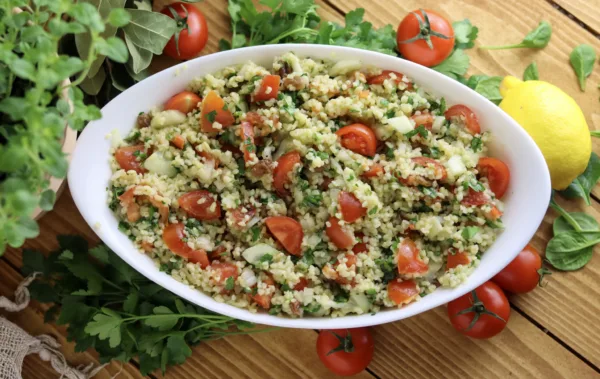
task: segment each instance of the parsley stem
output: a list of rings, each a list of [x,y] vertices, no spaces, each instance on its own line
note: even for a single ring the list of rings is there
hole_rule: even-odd
[[[600,131],[590,131],[590,135],[593,137],[595,137],[600,138]]]
[[[87,58],[85,62],[85,68],[74,81],[67,85],[61,87],[57,87],[58,93],[60,93],[64,90],[70,87],[75,87],[82,83],[86,78],[91,68],[92,64],[96,58],[96,54],[94,54],[96,38],[97,33],[90,31],[91,39]]]
[[[277,43],[282,39],[300,32],[306,32],[314,35],[318,35],[318,31],[306,27],[302,27],[302,28],[295,29],[282,34],[273,39],[266,43],[267,44],[273,44]]]

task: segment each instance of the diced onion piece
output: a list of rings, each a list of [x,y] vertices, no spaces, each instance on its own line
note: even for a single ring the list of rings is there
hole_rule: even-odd
[[[448,172],[452,177],[456,177],[466,172],[467,170],[465,165],[461,157],[457,155],[453,156],[448,160],[447,165]]]
[[[253,268],[247,267],[242,270],[239,280],[240,285],[244,286],[245,287],[252,287],[257,284],[257,279],[255,274],[252,269]]]
[[[149,172],[162,175],[165,175],[169,177],[173,177],[177,174],[177,170],[173,167],[171,161],[167,159],[159,152],[154,152],[151,156],[146,159],[144,163],[144,166]]]
[[[335,77],[336,76],[345,74],[352,71],[359,70],[362,66],[361,61],[357,60],[343,60],[334,64],[330,71],[330,75]]]
[[[439,132],[440,131],[443,124],[444,124],[445,118],[444,116],[435,116],[432,125],[432,131],[437,132]]]
[[[156,128],[161,128],[169,126],[176,125],[180,124],[186,121],[187,116],[183,113],[179,111],[175,110],[165,110],[154,115],[151,122],[151,127]]]
[[[396,117],[395,117],[388,119],[387,123],[394,128],[394,130],[402,134],[406,134],[414,129],[414,127],[411,121],[407,116],[403,115],[402,116]]]

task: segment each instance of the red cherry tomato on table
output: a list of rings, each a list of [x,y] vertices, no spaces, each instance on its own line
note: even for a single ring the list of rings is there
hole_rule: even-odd
[[[326,234],[333,244],[337,246],[340,249],[347,249],[353,246],[354,241],[351,235],[348,235],[342,228],[339,224],[339,220],[334,217],[330,217],[328,221],[329,225],[330,226],[326,226]]]
[[[223,109],[225,105],[223,100],[216,91],[210,91],[204,99],[202,103],[201,120],[201,128],[204,133],[217,132],[220,130],[213,128],[213,122],[219,122],[224,127],[232,125],[235,120],[232,114],[227,110]]]
[[[290,254],[297,256],[302,256],[301,246],[303,237],[303,232],[301,224],[297,221],[289,217],[281,216],[276,216],[274,217],[268,217],[265,221],[266,226],[273,235],[284,247]]]
[[[400,305],[408,303],[412,301],[419,293],[416,282],[412,280],[407,280],[403,281],[397,277],[396,279],[389,282],[387,288],[388,292],[388,296],[395,304]]]
[[[464,295],[448,303],[447,313],[450,320],[455,329],[463,334],[473,338],[484,339],[492,337],[498,334],[506,327],[510,314],[510,305],[507,298],[501,288],[493,282],[488,281],[470,293]]]
[[[446,119],[450,120],[454,118],[458,118],[465,123],[467,129],[471,134],[475,135],[480,133],[481,131],[480,125],[477,117],[471,109],[464,105],[454,105],[445,111],[444,115]]]
[[[176,20],[178,29],[176,33],[169,41],[164,49],[164,53],[171,57],[176,59],[185,60],[193,58],[199,54],[205,46],[208,39],[208,28],[206,20],[202,12],[195,5],[179,2],[167,5],[160,12]]]
[[[499,159],[488,157],[483,157],[479,159],[477,167],[481,175],[487,177],[490,188],[494,193],[498,199],[501,199],[504,195],[508,187],[510,180],[510,171],[507,165]]]
[[[187,193],[178,198],[178,202],[180,207],[187,212],[190,216],[199,220],[206,221],[215,220],[221,218],[221,206],[213,194],[206,190],[195,190]]]
[[[357,123],[345,126],[339,129],[336,134],[340,139],[341,145],[345,148],[362,155],[371,157],[375,155],[377,147],[377,140],[374,132],[370,128],[365,125]]]
[[[279,91],[279,86],[281,78],[277,75],[266,75],[261,79],[261,84],[256,93],[252,95],[252,102],[266,101],[272,99],[276,99]]]
[[[355,195],[349,192],[341,191],[339,194],[338,199],[340,206],[340,208],[344,221],[351,223],[357,220],[362,216],[366,215],[367,211],[362,205]]]
[[[495,276],[491,280],[503,289],[512,293],[524,293],[532,291],[541,281],[544,275],[550,272],[542,268],[542,259],[538,251],[532,245],[528,244],[517,256],[513,261]]]
[[[349,376],[357,374],[364,370],[372,360],[374,348],[374,340],[368,328],[357,328],[355,329],[327,330],[320,330],[317,342],[317,354],[325,366],[335,374],[343,376]]]
[[[301,162],[301,157],[299,153],[295,151],[286,153],[277,160],[277,165],[273,172],[273,185],[277,192],[280,196],[284,196],[288,194],[288,190],[284,186],[290,182],[290,175],[295,165]]]
[[[427,264],[422,261],[419,257],[419,250],[413,240],[409,238],[404,238],[397,248],[397,261],[398,271],[400,275],[415,274],[421,274],[427,272],[429,268]]]
[[[197,108],[197,106],[202,100],[198,95],[190,91],[184,91],[175,95],[168,100],[165,104],[164,109],[167,110],[176,110],[186,114]]]
[[[145,145],[136,145],[134,146],[127,146],[118,148],[115,152],[115,158],[117,162],[121,168],[127,171],[132,170],[139,174],[142,174],[146,172],[146,169],[142,166],[143,161],[140,156],[140,154],[145,153]]]
[[[397,34],[397,41],[398,49],[404,58],[427,67],[438,65],[450,55],[454,47],[454,32],[451,23],[439,14],[430,10],[423,10],[419,9],[408,14],[401,22],[398,27]]]

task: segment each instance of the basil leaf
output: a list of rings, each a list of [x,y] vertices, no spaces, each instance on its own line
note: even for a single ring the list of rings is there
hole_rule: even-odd
[[[431,68],[445,75],[457,80],[458,78],[466,73],[468,69],[470,61],[469,57],[462,50],[458,49],[453,52],[449,57],[440,64]]]
[[[591,259],[593,255],[593,246],[591,246],[586,248],[568,253],[552,251],[546,251],[545,258],[557,269],[564,271],[571,271],[579,269],[585,266]]]
[[[133,73],[137,74],[146,69],[150,64],[152,60],[153,54],[148,50],[139,47],[134,44],[128,34],[125,34],[125,42],[130,54],[130,58],[127,64],[131,66]]]
[[[472,25],[469,19],[463,19],[465,20],[453,22],[452,26],[454,31],[455,39],[455,49],[468,49],[474,47],[474,42],[478,35],[478,28]]]
[[[593,47],[589,45],[585,44],[581,44],[572,51],[570,55],[570,62],[577,76],[579,83],[581,91],[585,91],[587,77],[591,75],[594,65],[596,58],[596,53]]]
[[[535,80],[539,80],[539,76],[537,64],[533,61],[525,70],[523,75],[523,79],[524,81]]]
[[[176,21],[165,15],[160,13],[137,9],[127,9],[131,16],[130,23],[123,28],[124,33],[129,37],[131,42],[139,47],[150,51],[155,54],[161,54],[165,46],[177,29]]]
[[[579,197],[583,198],[588,206],[591,205],[590,193],[600,178],[600,159],[596,153],[592,152],[588,165],[583,173],[576,178],[566,189],[560,192],[564,197],[571,199]]]
[[[581,228],[583,232],[596,231],[600,231],[600,227],[598,223],[593,216],[589,215],[585,213],[577,212],[567,213]],[[555,219],[553,226],[553,232],[555,236],[561,233],[575,231],[572,225],[568,222],[564,216],[560,216]]]
[[[541,21],[535,29],[528,33],[521,43],[498,46],[487,46],[481,47],[481,49],[496,50],[504,49],[521,48],[542,48],[548,45],[552,34],[552,28],[549,22],[545,21]]]

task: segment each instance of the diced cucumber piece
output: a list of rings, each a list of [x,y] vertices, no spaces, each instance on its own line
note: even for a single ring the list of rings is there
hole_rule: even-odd
[[[167,159],[159,152],[155,152],[149,157],[148,157],[144,163],[144,166],[149,172],[162,175],[165,175],[169,177],[173,177],[177,174],[177,170],[173,167],[171,161]]]
[[[247,262],[254,265],[258,264],[263,256],[269,254],[273,257],[280,252],[269,245],[265,244],[258,244],[251,247],[242,252],[242,255]]]

